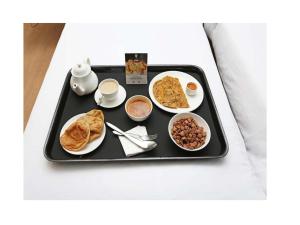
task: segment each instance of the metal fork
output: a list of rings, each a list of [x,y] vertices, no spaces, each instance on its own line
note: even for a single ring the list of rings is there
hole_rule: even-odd
[[[145,141],[151,141],[156,139],[158,135],[157,134],[147,135],[141,135],[130,133],[126,133],[129,135],[135,138]],[[118,133],[120,132],[114,131],[112,132],[117,135],[122,136],[122,134]]]

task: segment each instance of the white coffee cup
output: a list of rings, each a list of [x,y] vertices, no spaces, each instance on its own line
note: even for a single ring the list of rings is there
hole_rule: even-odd
[[[106,79],[102,81],[101,81],[98,87],[98,91],[100,96],[99,97],[98,104],[101,104],[101,102],[106,101],[112,101],[116,99],[119,89],[119,84],[117,80],[109,78],[110,79]]]

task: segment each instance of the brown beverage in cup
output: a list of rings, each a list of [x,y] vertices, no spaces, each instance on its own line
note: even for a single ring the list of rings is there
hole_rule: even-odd
[[[114,101],[117,96],[119,88],[119,84],[117,80],[113,79],[106,79],[99,83],[98,89],[101,94],[100,101],[106,100],[109,101]]]

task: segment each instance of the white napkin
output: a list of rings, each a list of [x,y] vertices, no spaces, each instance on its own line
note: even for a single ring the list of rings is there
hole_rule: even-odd
[[[154,143],[150,145],[151,147],[147,149],[143,149],[133,143],[125,137],[123,136],[119,136],[119,139],[120,141],[126,156],[128,157],[151,150],[157,146],[156,142],[152,141],[147,141],[152,143]],[[145,126],[137,126],[125,132],[142,135],[147,135],[147,131]]]

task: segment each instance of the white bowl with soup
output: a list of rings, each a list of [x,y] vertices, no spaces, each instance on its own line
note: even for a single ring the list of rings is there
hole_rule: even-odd
[[[136,95],[131,97],[126,101],[125,106],[125,110],[128,116],[133,120],[139,122],[143,121],[148,118],[152,111],[153,107],[151,100],[145,96],[141,95]]]

